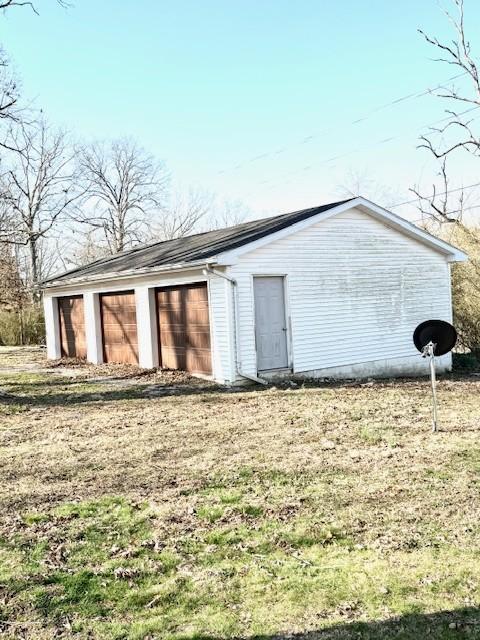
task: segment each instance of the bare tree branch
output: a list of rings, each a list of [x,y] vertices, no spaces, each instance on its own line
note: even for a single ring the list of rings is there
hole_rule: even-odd
[[[29,280],[34,292],[42,277],[41,268],[42,261],[40,253],[41,243],[50,236],[51,231],[68,218],[76,201],[81,197],[82,191],[77,187],[73,161],[74,155],[68,145],[66,134],[61,131],[53,131],[42,118],[31,124],[21,123],[9,132],[9,145],[15,150],[7,159],[8,169],[0,179],[0,242],[27,247],[29,254]]]
[[[472,120],[464,120],[465,113],[459,113],[457,109],[448,109],[449,121],[443,128],[431,128],[428,133],[421,136],[419,148],[426,149],[439,163],[440,189],[434,184],[430,193],[422,193],[418,187],[410,189],[419,199],[419,209],[423,215],[430,218],[438,224],[454,223],[468,229],[464,223],[465,198],[462,190],[459,195],[452,204],[447,169],[447,160],[459,153],[466,152],[474,156],[480,155],[480,137],[472,127]],[[423,30],[419,30],[425,41],[440,53],[439,61],[459,68],[467,80],[467,85],[461,89],[454,87],[439,87],[434,94],[440,98],[457,104],[467,103],[480,108],[480,79],[479,68],[472,54],[471,45],[466,35],[464,5],[464,0],[451,0],[457,13],[453,16],[448,10],[444,12],[454,31],[454,39],[450,42],[444,42],[435,36],[428,35]],[[445,143],[445,136],[448,132],[448,143]],[[454,189],[456,195],[459,190]]]
[[[186,194],[176,193],[168,207],[164,210],[159,221],[153,230],[153,235],[161,240],[167,240],[186,236],[197,230],[197,225],[203,220],[211,210],[213,201],[213,197],[209,194],[200,190],[190,189]]]
[[[29,7],[35,14],[39,15],[39,14],[34,3],[30,1],[26,0],[0,0],[0,10],[4,11],[10,8],[15,7]],[[62,7],[67,8],[71,6],[71,3],[64,0],[56,0],[58,4]]]
[[[168,174],[163,164],[156,161],[133,141],[126,139],[120,139],[109,144],[96,143],[82,149],[79,154],[79,167],[84,180],[85,197],[81,208],[76,215],[76,220],[88,228],[99,230],[111,253],[122,251],[143,240],[164,206],[169,178]]]

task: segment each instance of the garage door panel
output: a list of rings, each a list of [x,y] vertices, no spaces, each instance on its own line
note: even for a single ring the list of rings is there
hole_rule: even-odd
[[[121,326],[136,327],[136,313],[135,309],[127,309],[129,308],[122,309],[120,305],[116,310],[104,310],[103,316],[104,322],[114,324],[121,323]]]
[[[211,374],[211,354],[208,297],[207,287],[205,283],[199,283],[157,290],[157,319],[159,327],[159,342],[162,367],[186,370],[192,373]]]
[[[167,369],[180,370],[186,370],[186,352],[185,348],[179,348],[169,347],[163,344],[162,349],[162,366]]]
[[[87,357],[86,348],[84,309],[83,296],[79,296],[59,297],[58,302],[61,348],[61,353],[63,357],[74,357],[84,359]]]
[[[187,345],[195,349],[205,349],[210,350],[210,335],[203,331],[198,331],[190,330],[188,333]]]
[[[103,349],[105,362],[110,362],[138,364],[138,345],[135,298],[134,292],[122,292],[113,294],[102,294],[100,298],[101,304]]]
[[[188,349],[186,356],[186,370],[190,372],[199,373],[210,373],[211,369],[211,361],[210,350],[201,352],[197,350],[193,349]]]
[[[205,327],[206,317],[205,318],[206,311],[208,315],[208,305],[205,309],[205,304],[201,307],[193,307],[192,309],[188,303],[185,311],[186,317],[186,321],[189,326],[196,325],[200,326]]]
[[[108,327],[108,344],[111,345],[117,345],[115,346],[126,344],[135,345],[136,348],[137,343],[136,336],[132,335],[132,332],[124,330],[113,325]]]
[[[201,302],[208,303],[208,294],[206,285],[191,285],[186,288],[186,300],[190,303],[197,302]]]
[[[172,326],[183,326],[184,323],[182,313],[180,308],[173,310],[168,306],[162,306],[162,313],[160,323],[160,325],[165,327]]]
[[[182,294],[180,290],[176,289],[166,289],[162,290],[157,290],[157,298],[159,302],[165,305],[180,306],[182,302]]]
[[[181,330],[176,331],[169,328],[162,331],[162,345],[166,347],[170,347],[185,348],[185,331]]]

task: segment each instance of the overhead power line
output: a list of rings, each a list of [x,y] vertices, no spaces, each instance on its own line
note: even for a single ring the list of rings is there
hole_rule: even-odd
[[[439,196],[466,190],[480,186],[480,182],[478,182],[473,184],[465,186],[447,190],[442,192],[438,192],[434,195]],[[389,209],[391,209],[410,204],[424,200],[429,200],[429,198],[416,197],[410,200],[395,204],[390,206]],[[473,208],[472,206],[468,208]]]
[[[306,166],[300,169],[290,171],[282,175],[280,179],[271,180],[267,179],[258,182],[257,185],[261,187],[267,185],[271,188],[284,184],[286,179],[287,180],[325,164],[330,163],[353,154],[372,149],[378,146],[388,144],[396,140],[405,138],[405,131],[400,134],[382,139],[368,145],[354,149],[348,151],[314,163]],[[415,131],[421,131],[427,128],[452,119],[454,115],[449,115],[442,118],[415,128]],[[457,118],[480,108],[476,106],[468,109],[455,115]],[[251,195],[250,191],[245,197]]]
[[[344,126],[354,126],[367,120],[379,112],[409,100],[417,99],[430,94],[434,91],[441,88],[446,84],[466,75],[468,73],[464,72],[449,78],[443,82],[431,88],[427,88],[418,92],[407,94],[384,104],[375,107],[365,114],[349,122]],[[247,165],[270,156],[279,155],[295,147],[306,144],[326,133],[330,133],[332,128],[326,128],[321,131],[309,134],[297,142],[264,152],[239,162],[228,169],[218,170],[217,175],[223,174],[238,170]]]
[[[444,212],[446,216],[455,214],[456,213],[462,213],[466,211],[470,211],[471,210],[480,208],[480,205],[474,205],[460,209]],[[426,216],[430,215],[426,213],[424,217],[411,221],[415,224],[420,223],[425,221],[425,216]]]

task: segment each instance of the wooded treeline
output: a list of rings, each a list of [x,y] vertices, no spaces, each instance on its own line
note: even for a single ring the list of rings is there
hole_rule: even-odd
[[[7,53],[0,48],[0,343],[31,343],[42,339],[43,327],[40,288],[42,281],[56,272],[79,266],[106,255],[126,250],[142,242],[169,239],[241,222],[248,212],[241,202],[218,202],[214,195],[200,189],[174,190],[172,177],[165,162],[149,153],[136,140],[126,137],[85,143],[75,138],[75,133],[63,130],[50,123],[41,109],[28,106],[28,100],[21,93]],[[0,5],[0,10],[37,10],[31,3],[4,0]]]

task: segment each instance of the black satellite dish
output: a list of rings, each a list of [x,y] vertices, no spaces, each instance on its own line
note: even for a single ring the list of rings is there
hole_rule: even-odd
[[[434,343],[434,356],[440,356],[445,354],[452,350],[455,345],[457,338],[457,333],[454,327],[448,322],[441,320],[428,320],[418,325],[413,334],[413,339],[416,349],[423,354],[425,347],[430,343]]]
[[[452,350],[455,345],[457,338],[457,333],[454,327],[450,323],[440,320],[428,320],[418,325],[415,330],[413,336],[414,345],[424,358],[429,358],[429,362],[432,391],[433,415],[433,432],[437,431],[437,412],[436,387],[435,356],[442,356]]]

